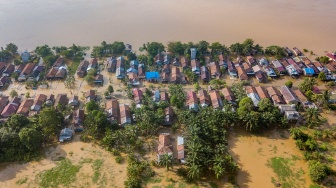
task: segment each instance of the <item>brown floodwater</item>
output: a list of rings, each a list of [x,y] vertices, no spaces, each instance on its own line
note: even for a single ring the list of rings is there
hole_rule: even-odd
[[[228,45],[237,42],[241,42],[247,38],[252,38],[258,43],[264,46],[276,44],[309,49],[321,54],[326,50],[336,50],[336,26],[334,22],[336,15],[336,0],[307,0],[303,1],[263,0],[174,0],[101,0],[97,1],[89,0],[0,0],[0,46],[13,42],[20,46],[21,50],[34,48],[38,45],[47,44],[52,45],[69,45],[74,44],[94,46],[104,40],[110,42],[117,40],[132,44],[137,49],[143,43],[149,41],[159,41],[164,43],[175,40],[196,42],[202,40],[206,40],[210,42],[218,41]]]

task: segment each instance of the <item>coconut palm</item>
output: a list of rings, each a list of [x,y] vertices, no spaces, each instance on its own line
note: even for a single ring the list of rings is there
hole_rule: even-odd
[[[171,166],[172,169],[173,165],[173,156],[166,153],[167,154],[165,154],[160,157],[159,164],[160,166],[164,166],[166,169],[167,172]]]
[[[318,126],[321,121],[320,116],[321,118],[321,116],[317,108],[310,108],[308,109],[307,110],[305,116],[305,120],[309,128],[314,128],[312,127]]]
[[[198,179],[200,177],[201,173],[201,167],[200,165],[192,164],[188,170],[188,178],[193,179]]]

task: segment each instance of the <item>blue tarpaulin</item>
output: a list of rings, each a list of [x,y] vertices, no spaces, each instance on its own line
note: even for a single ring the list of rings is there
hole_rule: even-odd
[[[145,75],[146,75],[146,79],[149,80],[154,80],[152,79],[157,80],[159,79],[159,73],[157,72],[146,72]]]
[[[305,74],[308,75],[313,75],[315,73],[314,70],[315,69],[309,68],[304,68]]]

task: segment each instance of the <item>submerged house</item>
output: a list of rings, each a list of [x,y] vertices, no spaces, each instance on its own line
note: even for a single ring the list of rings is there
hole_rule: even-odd
[[[255,76],[259,83],[263,83],[267,82],[267,79],[264,73],[259,65],[256,65],[252,67],[253,71],[255,72]]]
[[[214,78],[219,78],[221,75],[220,69],[218,63],[214,62],[213,62],[209,63],[209,64],[211,75],[211,76],[214,80]]]
[[[197,111],[198,111],[198,99],[196,93],[192,91],[188,91],[187,94],[187,100],[186,100],[188,108],[190,109],[188,110]]]
[[[269,66],[264,66],[263,68],[265,71],[267,75],[267,76],[272,77],[277,77],[277,75],[273,69]]]
[[[125,77],[125,62],[124,57],[121,56],[117,58],[116,71],[116,75],[117,79],[124,79]]]
[[[296,46],[295,48],[294,46],[293,51],[296,56],[301,56],[302,54],[302,53]]]
[[[171,142],[170,138],[171,140],[169,133],[164,133],[166,134],[160,134],[159,137],[158,150],[157,148],[158,156],[157,154],[158,159],[156,160],[160,161],[160,158],[164,155],[166,154],[169,155],[173,156],[173,145],[172,147]]]
[[[236,104],[236,100],[235,97],[232,92],[230,88],[226,87],[221,90],[221,91],[223,95],[225,100],[230,104]]]
[[[30,63],[26,64],[20,75],[18,79],[18,81],[25,81],[33,71],[36,65],[34,64],[36,63]]]
[[[265,98],[269,99],[270,98],[268,94],[264,88],[260,86],[256,86],[255,89],[260,99],[265,99]]]
[[[165,102],[169,102],[169,97],[167,92],[162,92],[160,96],[160,100]]]
[[[284,99],[287,104],[297,104],[298,102],[298,101],[291,91],[287,86],[281,86],[280,91]]]
[[[268,66],[269,64],[268,60],[266,58],[262,58],[259,60],[259,64],[262,66]]]
[[[79,105],[79,97],[76,95],[72,95],[69,99],[68,105],[69,104],[71,106],[75,106]]]
[[[276,68],[280,75],[282,75],[286,74],[286,70],[280,62],[279,60],[276,60],[272,61],[273,66]]]
[[[296,63],[293,59],[287,59],[287,62],[295,69],[298,74],[302,74],[302,70]],[[286,68],[288,71],[287,67]]]
[[[218,91],[214,90],[211,90],[209,93],[212,105],[214,109],[221,109],[223,106],[223,102]]]
[[[47,98],[47,96],[43,94],[38,94],[34,99],[34,101],[31,107],[31,110],[34,111],[39,111],[41,110],[43,105]]]
[[[207,67],[206,66],[202,66],[201,69],[201,80],[206,83],[209,82],[210,78],[209,77],[209,72]]]
[[[255,66],[256,64],[256,62],[253,56],[247,56],[247,62],[248,62],[250,66]]]
[[[199,102],[200,106],[205,107],[210,106],[211,104],[211,102],[210,97],[206,91],[207,90],[201,89],[198,92]]]
[[[285,104],[284,100],[283,99],[282,95],[275,87],[271,86],[265,89],[267,90],[269,96],[270,96],[272,100],[274,105]]]
[[[186,154],[184,142],[184,137],[180,136],[178,136],[177,139],[177,145],[178,159],[181,164],[185,164],[186,162]]]
[[[255,107],[257,107],[259,102],[260,102],[261,99],[260,98],[257,92],[253,86],[247,86],[245,87],[247,96],[252,100]]]
[[[78,77],[82,78],[86,76],[87,72],[87,68],[89,64],[90,63],[86,60],[85,60],[81,61],[81,62],[77,69],[77,73],[76,71]]]
[[[173,109],[171,106],[169,106],[164,110],[165,114],[164,125],[172,125],[173,123],[173,118],[174,114]]]
[[[160,76],[158,72],[146,72],[145,75],[147,81],[152,82],[156,82],[160,81]]]
[[[248,80],[248,77],[244,69],[239,65],[236,66],[237,74],[240,80]]]
[[[84,111],[85,110],[79,109],[73,112],[73,121],[74,129],[76,132],[83,131],[84,129],[84,120],[85,116]]]
[[[184,71],[189,68],[190,68],[190,64],[189,60],[185,57],[181,57],[180,59],[182,70]]]
[[[200,74],[200,62],[198,60],[194,59],[191,61],[191,66],[192,72],[196,74]]]
[[[315,73],[314,69],[312,68],[304,68],[303,71],[305,76],[310,76],[310,77],[314,75]]]
[[[181,83],[180,82],[180,74],[181,76],[180,69],[177,67],[173,67],[172,70],[172,74],[170,79],[170,83],[177,84]]]
[[[300,115],[296,110],[294,105],[279,105],[278,107],[281,113],[284,114],[285,118],[289,120],[298,120],[300,117]]]
[[[30,53],[26,50],[22,53],[21,54],[21,58],[23,62],[23,63],[27,63],[29,61],[30,57]]]
[[[110,57],[108,58],[107,59],[107,71],[110,72],[114,72],[116,71],[116,67],[117,61],[115,57]]]
[[[230,77],[234,77],[237,78],[238,76],[236,68],[232,61],[228,61],[227,63],[228,67],[228,72],[230,76]]]
[[[139,88],[134,88],[133,91],[133,95],[135,104],[141,104],[143,99],[143,94],[142,90],[138,89]]]
[[[120,121],[120,125],[123,126],[128,125],[126,124],[131,124],[131,117],[130,110],[129,106],[125,104],[121,104],[119,107]]]
[[[248,63],[244,62],[243,64],[242,62],[242,67],[245,71],[248,76],[255,75],[255,73],[252,68]]]
[[[86,103],[90,102],[91,100],[95,101],[96,99],[96,94],[95,90],[88,90],[85,94]]]
[[[98,67],[98,62],[96,58],[91,58],[93,59],[90,59],[87,69],[88,72],[90,69],[97,69]]]
[[[109,99],[111,100],[106,100],[105,105],[105,111],[110,122],[120,123],[119,122],[119,116],[120,118],[119,113],[119,104],[117,99]]]
[[[161,96],[160,95],[160,91],[158,90],[154,90],[153,93],[153,101],[156,102],[160,102]]]
[[[23,101],[20,105],[16,113],[18,114],[27,115],[28,115],[30,109],[33,104],[34,100],[32,99],[27,99]]]
[[[59,107],[65,107],[68,103],[68,101],[67,94],[58,94],[55,101],[54,106],[56,109],[59,109]]]
[[[15,70],[15,66],[12,64],[8,64],[6,68],[5,69],[2,74],[4,75],[2,76],[11,76],[11,75],[14,71]]]
[[[145,69],[144,64],[139,64],[138,69],[138,78],[140,79],[144,79],[145,77]]]
[[[284,47],[284,50],[287,56],[292,56],[293,54],[291,50],[287,47]]]

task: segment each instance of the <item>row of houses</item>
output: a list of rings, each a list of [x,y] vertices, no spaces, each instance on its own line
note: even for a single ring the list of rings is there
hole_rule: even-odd
[[[54,63],[53,65],[49,70],[46,75],[46,79],[50,80],[57,79],[62,79],[66,77],[67,71],[65,67],[64,66],[64,59],[61,57],[59,57]]]

